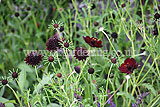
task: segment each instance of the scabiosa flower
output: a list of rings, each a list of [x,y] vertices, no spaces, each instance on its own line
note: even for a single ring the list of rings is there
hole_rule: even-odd
[[[64,31],[64,27],[62,25],[59,30],[60,30],[60,32]]]
[[[112,58],[111,61],[114,65],[117,61],[116,58]]]
[[[1,103],[0,102],[0,107],[5,107],[5,104]]]
[[[121,5],[122,8],[126,7],[126,4],[124,3],[122,4]]]
[[[19,12],[16,12],[15,15],[17,18],[19,16]]]
[[[104,74],[104,79],[107,80],[108,76],[108,74]]]
[[[26,59],[23,60],[26,61],[26,64],[31,65],[33,66],[31,67],[38,65],[42,60],[42,55],[35,51],[31,51],[27,56]]]
[[[22,52],[23,52],[23,48],[19,48],[19,51]]]
[[[27,7],[27,11],[30,11],[32,9],[29,7]]]
[[[55,37],[50,37],[47,42],[46,44],[47,48],[46,49],[50,51],[53,51],[61,48],[60,42],[61,42],[58,38],[54,36]]]
[[[80,72],[80,67],[79,66],[75,66],[74,68],[77,73],[79,74]]]
[[[58,78],[61,78],[62,76],[61,72],[60,74],[59,72],[57,75]]]
[[[12,28],[11,31],[13,33],[16,31]]]
[[[58,24],[54,24],[53,26],[54,28],[58,28],[60,26]]]
[[[121,73],[125,73],[129,74],[133,73],[133,70],[137,68],[139,64],[138,62],[136,65],[136,62],[134,58],[128,58],[124,61],[123,65],[122,63],[121,66],[117,69],[119,69]]]
[[[3,79],[2,81],[1,79],[1,84],[4,85],[8,84],[8,80],[7,79]]]
[[[118,36],[119,35],[115,32],[114,31],[111,35],[112,38],[116,39]]]
[[[54,57],[53,56],[49,56],[48,59],[49,62],[53,62],[54,61]]]
[[[64,47],[68,48],[69,47],[69,43],[67,42],[65,42],[64,45]]]
[[[53,29],[53,30],[56,29],[56,30],[60,28],[59,27],[63,25],[61,22],[58,22],[55,20],[56,21],[52,20],[52,22],[49,26],[48,28]]]
[[[100,39],[98,42],[98,39],[93,37],[91,38],[88,36],[82,38],[86,41],[84,42],[88,43],[91,47],[97,47],[98,48],[102,47],[102,41]]]
[[[154,17],[157,21],[160,17],[160,14],[158,13],[157,12],[154,16]]]
[[[18,78],[18,73],[17,72],[13,72],[12,74],[12,78]]]
[[[74,57],[80,61],[81,60],[86,60],[86,59],[88,56],[88,50],[85,48],[80,47],[76,48]]]
[[[98,26],[100,24],[98,22],[94,22],[94,26]]]
[[[94,73],[94,69],[93,68],[89,68],[88,71],[89,74],[93,74]]]

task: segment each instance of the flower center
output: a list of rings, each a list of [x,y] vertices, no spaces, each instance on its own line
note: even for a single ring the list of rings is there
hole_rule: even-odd
[[[91,43],[93,46],[96,42],[96,39],[94,37],[91,41]]]
[[[132,71],[133,67],[128,64],[127,65],[127,69],[130,71]]]

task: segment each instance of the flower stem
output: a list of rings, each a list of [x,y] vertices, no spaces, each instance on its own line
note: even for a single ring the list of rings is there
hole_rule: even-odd
[[[110,100],[116,93],[123,85],[126,81],[128,79],[125,79],[121,85],[119,87],[112,95],[105,103],[104,105],[106,105]]]
[[[19,98],[16,93],[12,88],[13,87],[10,87],[7,83],[7,87],[9,87],[12,91],[17,99],[20,105],[20,107],[24,107],[23,106]]]
[[[102,32],[107,38],[111,46],[115,52],[118,57],[118,59],[120,59],[118,54],[111,41],[107,34],[102,30]]]

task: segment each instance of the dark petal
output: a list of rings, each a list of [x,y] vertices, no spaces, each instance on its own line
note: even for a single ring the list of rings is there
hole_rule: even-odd
[[[134,64],[134,69],[136,69],[138,67],[139,63],[138,62],[135,66]]]
[[[135,59],[133,58],[127,58],[124,62],[125,64],[129,64],[130,66],[134,66],[136,63]]]
[[[86,43],[90,43],[91,39],[89,36],[84,37],[82,38],[84,39]]]
[[[121,65],[118,69],[119,69],[121,73],[129,73],[128,69],[127,68],[125,63]]]

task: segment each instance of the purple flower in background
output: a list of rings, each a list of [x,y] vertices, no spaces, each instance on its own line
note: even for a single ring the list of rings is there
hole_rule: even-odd
[[[110,106],[108,107],[116,107],[116,106],[113,101],[113,98],[111,98],[108,102],[108,103]],[[109,98],[113,95],[110,94],[108,94],[108,98]],[[107,93],[110,93],[110,91],[111,90],[107,89]]]

